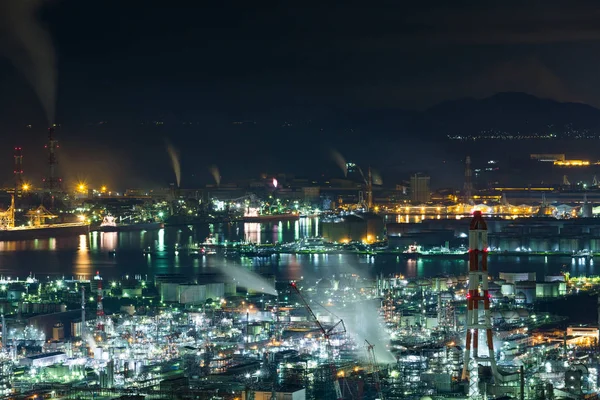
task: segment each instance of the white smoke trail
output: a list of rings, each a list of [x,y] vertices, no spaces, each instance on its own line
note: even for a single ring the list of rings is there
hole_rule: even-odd
[[[255,292],[268,294],[276,296],[278,293],[273,284],[260,275],[239,266],[228,265],[226,266],[217,267],[225,274],[236,282],[237,286],[244,287],[249,290],[255,291]]]
[[[216,165],[212,165],[209,169],[210,172],[214,179],[217,186],[220,186],[221,179],[220,172],[217,166]]]
[[[347,177],[348,172],[347,165],[345,158],[336,150],[332,150],[331,152],[331,156],[335,162],[340,168],[343,172],[345,177]]]
[[[367,354],[365,340],[368,340],[374,347],[375,356],[378,363],[387,364],[396,362],[394,355],[389,350],[391,339],[387,332],[384,324],[379,315],[380,300],[374,300],[357,302],[349,304],[345,308],[336,310],[336,314],[343,318],[346,327],[347,333],[359,347],[365,349],[360,354],[366,358]],[[353,279],[368,278],[369,273],[354,262],[348,260],[340,266],[340,273],[357,277]],[[339,289],[344,289],[341,285]]]
[[[365,340],[368,340],[374,347],[375,356],[378,363],[387,364],[395,362],[395,358],[389,349],[390,341],[390,337],[387,333],[383,324],[379,317],[379,313],[378,304],[374,301],[364,301],[351,304],[350,312],[344,320],[348,334],[359,347],[365,347]],[[366,347],[363,355],[366,357]]]
[[[169,139],[165,139],[167,148],[167,151],[170,157],[175,175],[176,177],[176,181],[177,187],[180,187],[181,175],[181,169],[180,165],[179,154],[177,150],[175,148],[168,140]]]
[[[9,58],[15,67],[22,72],[32,86],[44,109],[49,124],[53,125],[55,116],[57,70],[55,52],[50,35],[39,22],[37,13],[45,0],[0,0],[0,34],[5,40],[6,45],[3,49],[4,55]]]
[[[372,184],[377,185],[381,185],[383,184],[381,176],[378,171],[372,170]]]

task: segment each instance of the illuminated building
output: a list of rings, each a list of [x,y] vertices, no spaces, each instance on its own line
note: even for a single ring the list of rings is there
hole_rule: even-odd
[[[416,174],[410,177],[411,197],[411,201],[414,203],[425,203],[429,202],[431,198],[430,181],[430,177],[422,174]]]
[[[588,166],[590,165],[590,161],[584,160],[557,160],[552,163],[556,166],[560,166],[575,167]]]

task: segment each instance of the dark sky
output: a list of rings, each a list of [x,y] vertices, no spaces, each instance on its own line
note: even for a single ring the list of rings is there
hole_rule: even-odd
[[[522,91],[541,97],[600,106],[600,3],[593,1],[507,1],[497,2],[399,1],[379,2],[219,1],[60,0],[47,2],[41,15],[55,45],[58,74],[56,120],[64,127],[59,134],[64,150],[61,160],[64,175],[122,186],[164,184],[172,179],[163,139],[167,136],[181,151],[184,183],[193,184],[209,181],[208,166],[217,162],[226,179],[261,172],[289,171],[302,175],[335,168],[324,149],[337,143],[347,157],[371,162],[395,156],[391,149],[410,137],[410,132],[398,132],[380,144],[342,143],[351,128],[342,118],[337,126],[313,126],[310,122],[331,111],[360,112],[381,109],[423,109],[445,100],[471,96],[484,97],[503,91]],[[41,162],[45,121],[43,110],[23,72],[12,65],[8,57],[0,60],[0,126],[4,126],[7,145],[24,143],[26,167],[34,180],[43,173]],[[3,44],[18,44],[8,28],[0,30]],[[11,170],[9,153],[2,151],[0,170]],[[141,121],[164,120],[164,127],[140,127]],[[257,121],[250,126],[232,128],[232,121]],[[281,126],[292,120],[294,128],[282,133]],[[369,158],[360,151],[366,149],[378,154]],[[394,170],[393,162],[379,167]],[[192,127],[182,128],[184,122],[194,122]],[[0,24],[11,25],[5,15]],[[34,124],[32,129],[23,128],[26,123]]]

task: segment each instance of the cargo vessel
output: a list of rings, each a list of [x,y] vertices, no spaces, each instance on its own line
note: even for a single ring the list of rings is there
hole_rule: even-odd
[[[14,227],[0,230],[0,241],[26,240],[33,239],[53,237],[75,236],[89,233],[89,224],[83,223],[63,223],[61,224],[52,224],[29,227]]]
[[[300,214],[293,214],[274,214],[268,215],[246,216],[242,217],[240,221],[247,222],[269,222],[283,220],[285,221],[290,220],[296,220],[300,219]]]
[[[108,232],[140,231],[143,230],[154,230],[163,228],[164,224],[161,222],[148,222],[144,223],[122,224],[117,224],[114,217],[111,215],[106,215],[99,226],[92,229],[93,231]]]
[[[450,249],[446,246],[442,247],[434,247],[429,250],[425,250],[421,248],[422,247],[415,244],[409,246],[407,250],[403,252],[406,257],[410,259],[423,258],[437,257],[444,258],[468,258],[468,250],[466,247],[462,246],[456,249]]]

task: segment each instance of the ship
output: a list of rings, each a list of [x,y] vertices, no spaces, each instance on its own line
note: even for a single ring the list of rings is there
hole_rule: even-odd
[[[244,216],[242,219],[243,222],[269,222],[283,220],[298,220],[301,216],[297,214],[290,213],[288,214],[276,214],[264,215],[248,216]]]
[[[29,219],[29,225],[23,226],[15,227],[15,211],[14,196],[12,196],[11,205],[6,211],[0,211],[0,241],[26,240],[42,238],[68,236],[74,236],[89,233],[89,224],[85,222],[61,223],[46,223],[46,220],[57,218],[57,216],[53,214],[42,205],[36,209],[28,211],[26,215]]]
[[[75,236],[89,233],[89,224],[85,223],[58,223],[56,224],[51,224],[35,226],[19,227],[0,229],[0,241],[5,241],[24,240],[54,237]]]
[[[416,259],[417,258],[442,257],[445,258],[464,258],[468,257],[468,250],[466,247],[462,246],[456,249],[450,249],[448,246],[434,247],[429,250],[424,250],[421,246],[415,245],[410,245],[406,251],[404,251],[404,255],[408,258]]]
[[[121,232],[130,231],[153,230],[164,228],[164,224],[160,222],[148,222],[144,223],[122,224],[117,224],[114,216],[109,214],[104,217],[102,222],[99,227],[91,229],[95,231],[106,232]]]

